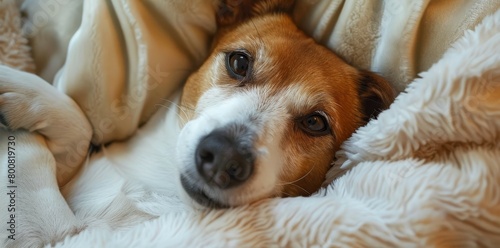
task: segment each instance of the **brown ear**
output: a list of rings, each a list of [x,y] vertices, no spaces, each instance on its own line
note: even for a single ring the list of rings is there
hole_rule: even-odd
[[[382,77],[372,72],[366,71],[361,71],[359,82],[359,93],[363,116],[363,120],[367,122],[371,119],[377,117],[379,113],[388,108],[393,101],[395,97],[395,91],[391,85]]]
[[[219,9],[217,15],[217,23],[219,27],[225,27],[240,23],[248,20],[253,17],[273,13],[288,13],[292,8],[295,0],[221,0],[219,4]]]

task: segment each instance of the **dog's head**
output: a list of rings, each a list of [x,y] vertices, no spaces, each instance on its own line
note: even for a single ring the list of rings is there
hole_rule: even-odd
[[[389,105],[393,99],[393,90],[382,78],[370,72],[359,70],[347,64],[332,52],[308,37],[296,27],[287,12],[293,1],[281,0],[238,0],[233,3],[224,3],[218,15],[219,31],[211,54],[199,70],[190,76],[184,88],[181,104],[185,110],[183,118],[187,120],[180,135],[177,150],[181,165],[181,182],[187,193],[197,202],[207,206],[235,206],[274,196],[288,196],[309,195],[320,187],[339,147],[356,129]]]

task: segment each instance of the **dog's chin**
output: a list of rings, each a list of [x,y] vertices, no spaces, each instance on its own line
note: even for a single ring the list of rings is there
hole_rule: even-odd
[[[229,205],[225,204],[222,203],[210,197],[206,194],[204,193],[202,189],[189,182],[189,179],[185,176],[181,174],[181,178],[180,178],[182,186],[184,190],[188,195],[188,196],[201,206],[207,208],[218,209],[225,208],[229,208]]]

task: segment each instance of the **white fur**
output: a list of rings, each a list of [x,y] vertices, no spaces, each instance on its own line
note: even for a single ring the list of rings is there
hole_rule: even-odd
[[[250,129],[255,135],[255,140],[253,146],[256,153],[255,171],[251,179],[239,187],[223,191],[212,189],[205,189],[207,195],[228,205],[238,205],[277,194],[281,189],[278,182],[279,176],[285,169],[281,147],[280,143],[286,130],[293,118],[290,114],[290,108],[295,106],[294,102],[306,99],[296,97],[305,94],[299,83],[285,89],[275,96],[270,96],[270,90],[265,86],[246,89],[242,88],[240,92],[230,94],[228,89],[217,87],[212,88],[202,95],[196,109],[197,117],[186,124],[179,136],[178,147],[178,157],[182,171],[191,175],[199,182],[201,178],[197,175],[194,165],[195,151],[200,139],[214,130],[232,124],[243,125]],[[202,184],[198,182],[198,187],[203,188]],[[307,101],[302,104],[307,105]]]

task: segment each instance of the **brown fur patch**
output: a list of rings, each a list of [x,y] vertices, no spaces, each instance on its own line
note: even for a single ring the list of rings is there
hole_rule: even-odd
[[[258,16],[262,16],[267,14],[286,13],[290,12],[294,4],[294,0],[222,0],[219,5],[219,9],[217,13],[216,20],[219,28],[222,28],[234,25],[238,25],[254,17]]]

